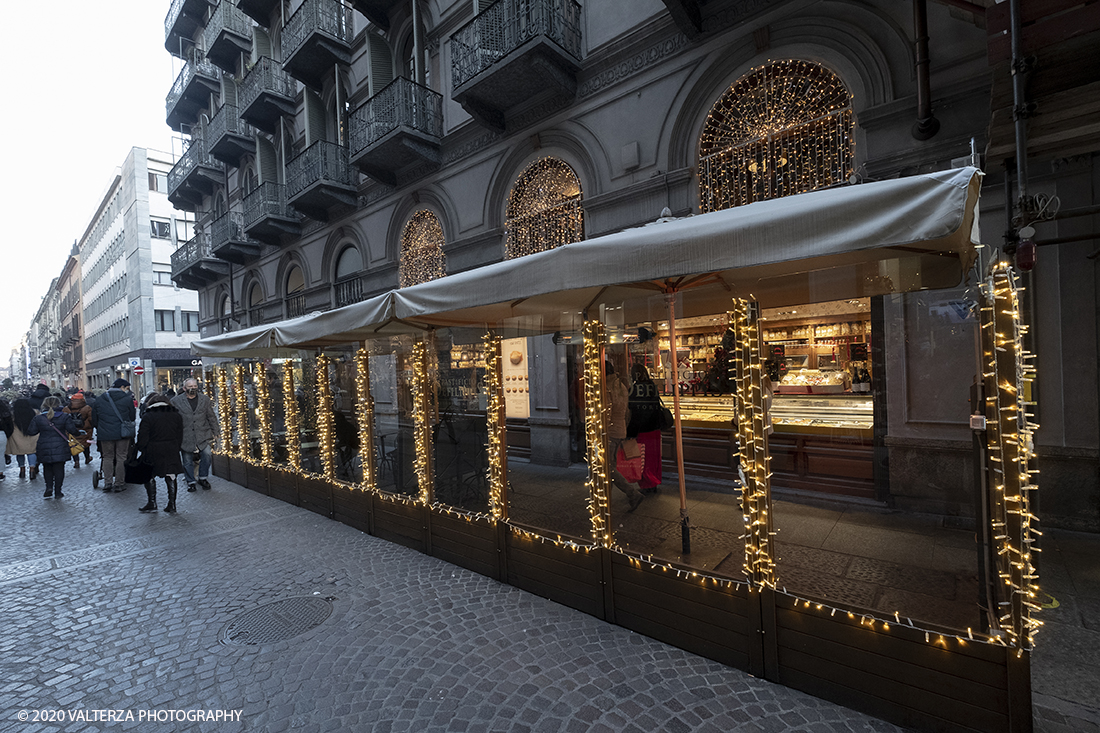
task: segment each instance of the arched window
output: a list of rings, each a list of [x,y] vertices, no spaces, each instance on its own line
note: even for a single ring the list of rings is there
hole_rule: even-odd
[[[362,290],[362,280],[358,275],[362,269],[362,258],[360,252],[353,244],[344,248],[340,253],[337,259],[335,274],[335,288],[336,306],[340,307],[361,301],[363,297]]]
[[[220,331],[225,334],[231,330],[231,321],[233,313],[232,301],[228,295],[223,295],[220,304],[219,310],[221,315],[220,320]]]
[[[416,212],[405,225],[401,242],[401,251],[399,267],[399,286],[404,287],[430,281],[446,275],[445,255],[442,250],[444,235],[441,225],[433,212],[425,209]]]
[[[699,155],[700,206],[706,212],[828,187],[846,181],[852,172],[854,156],[852,98],[839,78],[823,67],[806,61],[793,60],[775,62],[753,70],[735,82],[711,108],[700,138]]]
[[[566,163],[553,158],[543,158],[531,164],[518,178],[510,193],[506,216],[506,235],[505,258],[510,259],[558,247],[584,238],[580,183],[576,175]]]
[[[253,282],[249,288],[247,301],[248,305],[249,319],[249,324],[253,326],[263,324],[263,316],[261,307],[263,302],[263,295],[262,290],[258,282]]]
[[[287,317],[292,318],[306,314],[305,305],[305,297],[303,293],[305,286],[303,273],[299,265],[292,265],[287,273],[285,281],[285,289],[287,309]]]

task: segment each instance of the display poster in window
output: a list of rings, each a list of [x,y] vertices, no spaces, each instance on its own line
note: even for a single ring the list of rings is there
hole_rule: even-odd
[[[530,415],[528,354],[526,337],[502,340],[502,369],[505,406],[506,418],[527,419]]]
[[[849,345],[850,361],[867,361],[868,357],[867,347],[867,343],[853,343]]]

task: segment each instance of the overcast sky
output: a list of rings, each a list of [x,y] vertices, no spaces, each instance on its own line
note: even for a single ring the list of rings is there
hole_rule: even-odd
[[[0,363],[5,364],[27,330],[52,279],[59,276],[74,242],[80,238],[110,180],[133,146],[179,153],[179,144],[165,123],[165,99],[178,67],[164,48],[164,22],[171,0],[57,0],[42,2],[5,2],[1,17],[6,33],[0,48],[0,86],[5,101],[0,116],[0,210],[3,233],[0,248]]]

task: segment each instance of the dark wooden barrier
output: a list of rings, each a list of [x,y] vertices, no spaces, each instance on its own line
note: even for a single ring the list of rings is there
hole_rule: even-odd
[[[228,458],[228,479],[233,482],[239,485],[247,487],[247,468],[248,464],[243,460],[232,456]]]
[[[270,489],[268,471],[265,467],[254,464],[246,464],[247,488],[262,494],[269,495]]]
[[[212,462],[211,466],[214,475],[222,479],[230,480],[229,459],[225,454],[215,453],[212,456]]]
[[[238,477],[251,488],[264,476],[269,495],[293,503],[389,541],[409,547],[702,656],[904,726],[926,731],[1027,733],[1032,730],[1029,656],[1008,648],[929,633],[898,624],[860,623],[862,616],[806,604],[779,592],[706,579],[632,559],[612,550],[576,548],[536,536],[537,529],[491,523],[487,518],[458,516],[313,476],[303,476],[275,468],[256,468],[238,459],[214,456],[215,475]]]

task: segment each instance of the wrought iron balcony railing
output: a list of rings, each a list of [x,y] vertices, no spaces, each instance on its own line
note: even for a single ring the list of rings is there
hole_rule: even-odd
[[[348,187],[356,187],[358,172],[349,164],[349,153],[346,147],[325,141],[318,141],[290,161],[287,166],[287,177],[286,192],[288,200],[293,200],[299,194],[314,184],[321,182]]]
[[[197,232],[195,237],[180,246],[171,256],[171,269],[173,278],[201,260],[212,258],[211,245],[209,240],[203,232]]]
[[[202,75],[214,80],[218,79],[220,75],[219,69],[206,58],[193,58],[185,63],[166,98],[166,112],[170,117],[173,110],[183,97],[188,87],[197,75]]]
[[[351,43],[351,25],[348,10],[335,0],[306,0],[287,22],[282,34],[281,47],[283,60],[291,58],[314,32],[321,32],[345,43]]]
[[[217,160],[207,152],[201,128],[193,134],[188,148],[168,173],[168,189],[169,193],[176,191],[191,174],[200,166],[220,171],[224,171],[224,164]]]
[[[220,216],[212,222],[210,229],[211,251],[216,250],[220,247],[230,242],[246,242],[251,241],[244,231],[244,213],[234,211]]]
[[[205,130],[204,137],[212,143],[219,140],[225,135],[230,134],[251,138],[254,134],[254,128],[242,120],[237,106],[226,104],[221,107],[211,120]]]
[[[246,38],[252,38],[252,21],[229,0],[220,0],[214,10],[203,32],[205,48],[211,48],[220,33],[224,29]]]
[[[269,57],[261,57],[244,79],[238,91],[238,101],[241,109],[246,109],[252,105],[261,94],[272,94],[289,99],[294,99],[296,91],[294,80],[284,71],[279,64]]]
[[[364,299],[362,281],[361,276],[357,274],[352,276],[345,278],[335,283],[335,301],[336,307],[341,307],[359,302]]]
[[[306,298],[304,294],[291,295],[286,298],[287,318],[293,318],[306,315]]]
[[[451,40],[452,82],[454,87],[459,87],[529,40],[541,35],[553,40],[566,52],[579,61],[581,57],[580,5],[574,0],[499,0],[454,33]]]
[[[267,182],[260,185],[244,197],[243,202],[244,211],[243,216],[243,224],[244,228],[250,228],[263,219],[269,217],[295,219],[296,215],[287,204],[285,185]]]
[[[411,128],[438,139],[442,134],[443,123],[442,108],[442,95],[407,79],[399,77],[369,99],[352,113],[350,134],[351,150],[356,153],[370,146],[390,132],[403,126]]]

